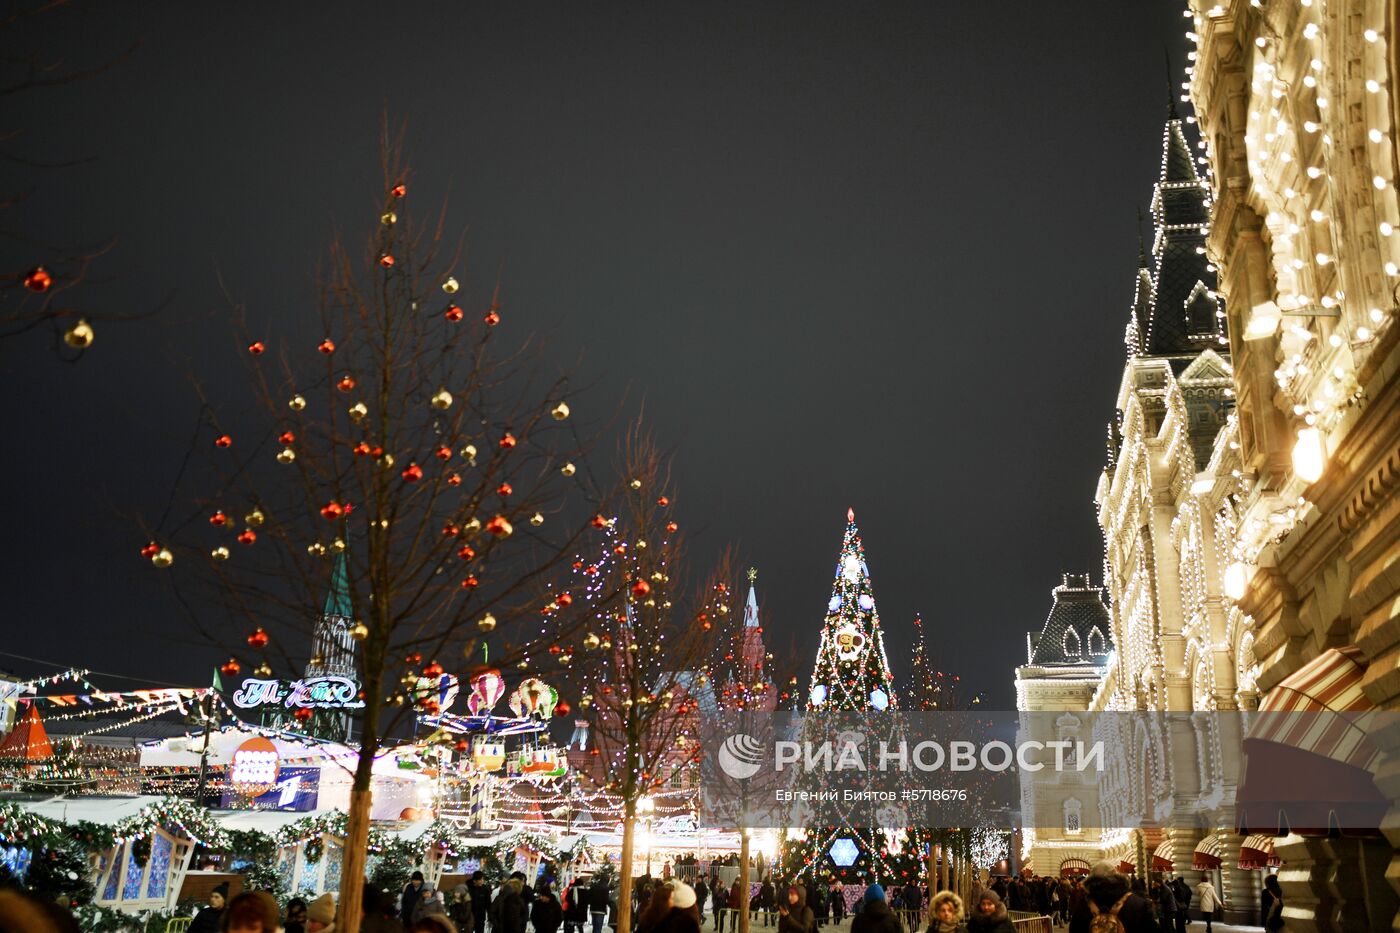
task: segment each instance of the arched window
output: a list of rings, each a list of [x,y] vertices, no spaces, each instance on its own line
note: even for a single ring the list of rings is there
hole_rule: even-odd
[[[1065,833],[1070,834],[1078,834],[1082,832],[1082,804],[1076,799],[1072,798],[1064,802],[1064,817]]]
[[[1088,637],[1088,651],[1090,655],[1102,655],[1106,654],[1106,641],[1101,630],[1095,625],[1091,630]]]
[[[1063,652],[1066,657],[1078,657],[1081,652],[1081,645],[1079,635],[1072,629],[1066,629],[1062,642]]]

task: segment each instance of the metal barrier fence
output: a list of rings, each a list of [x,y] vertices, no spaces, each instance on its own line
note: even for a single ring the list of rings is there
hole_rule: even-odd
[[[912,933],[920,933],[923,927],[923,920],[924,912],[920,909],[899,909],[895,911],[897,916],[904,928]]]
[[[1008,911],[1008,917],[1012,920],[1016,933],[1053,933],[1053,921],[1051,917],[1032,912],[1016,911]]]

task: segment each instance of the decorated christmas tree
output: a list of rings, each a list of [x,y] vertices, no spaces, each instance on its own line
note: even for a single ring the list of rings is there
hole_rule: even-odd
[[[804,740],[821,741],[816,735],[830,728],[832,715],[874,716],[877,727],[868,737],[873,741],[879,731],[886,740],[898,741],[897,702],[865,555],[853,513],[850,509],[807,700]],[[907,828],[907,812],[901,807],[874,808],[867,806],[823,807],[815,824],[791,834],[785,857],[790,872],[824,878],[830,876],[846,883],[863,883],[873,880],[905,882],[920,877],[919,855]],[[833,780],[833,775],[823,774],[815,779],[828,791],[841,781],[863,783],[863,776],[856,774]]]

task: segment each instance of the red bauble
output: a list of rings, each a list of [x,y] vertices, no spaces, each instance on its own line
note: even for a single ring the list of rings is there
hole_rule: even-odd
[[[474,576],[469,576],[463,580],[460,587],[465,590],[470,590],[476,588],[479,584],[478,579]]]
[[[455,750],[460,753],[466,752],[469,748],[469,743],[465,740],[458,740],[454,745]]]
[[[222,526],[226,524],[228,520],[227,515],[220,510],[211,515],[209,519],[209,524],[216,526]]]
[[[658,498],[657,503],[660,507],[665,507],[669,505],[669,498],[664,495]]]
[[[485,316],[483,321],[489,326],[494,326],[500,323],[501,317],[496,308],[496,306],[492,306]]]
[[[607,521],[605,517],[597,513],[591,521],[591,523],[594,528],[601,529],[607,527]]]
[[[678,523],[673,521],[668,523],[665,527],[666,531],[670,533],[674,533],[679,529]]]
[[[415,482],[423,477],[423,470],[415,463],[410,463],[402,472],[403,479],[407,482]]]
[[[561,700],[557,702],[554,711],[554,715],[561,718],[567,717],[571,713],[572,709],[570,705],[567,701]]]
[[[255,532],[251,529],[246,529],[237,536],[238,542],[249,546],[255,542],[257,537]]]
[[[445,525],[442,530],[442,537],[454,537],[460,534],[460,526],[450,523]]]
[[[497,491],[498,495],[505,497],[512,495],[513,490],[512,486],[507,482],[503,482],[498,486]]]
[[[406,194],[406,187],[402,182],[394,186],[391,190],[392,195],[397,198],[403,198]]]
[[[53,281],[51,276],[44,267],[40,266],[34,268],[26,274],[23,281],[26,288],[32,291],[41,293],[47,291],[51,286]]]
[[[279,442],[285,445],[289,445],[295,442],[295,434],[290,431],[285,431],[279,437]]]
[[[459,486],[462,482],[460,474],[453,472],[447,478],[447,482],[449,486]]]
[[[248,352],[253,355],[259,355],[266,351],[266,345],[261,341],[255,341],[248,346]]]
[[[572,595],[566,592],[559,595],[556,600],[560,606],[570,606],[573,600]]]
[[[463,319],[464,313],[462,308],[456,305],[450,305],[444,313],[444,318],[450,322],[457,322]]]
[[[345,512],[345,508],[337,502],[332,500],[322,507],[320,511],[323,517],[329,520],[334,520],[340,518]]]
[[[551,644],[548,649],[549,653],[553,655],[558,655],[562,652],[562,648],[557,644]]]
[[[330,338],[326,338],[318,344],[318,351],[324,354],[330,354],[334,352],[336,348],[335,344]]]
[[[220,667],[221,674],[227,677],[235,677],[241,670],[241,665],[232,656],[227,662]]]
[[[380,256],[379,263],[382,267],[387,268],[394,266],[395,261],[393,255],[385,254]]]
[[[247,637],[247,643],[255,649],[262,649],[269,643],[270,637],[264,629],[260,627]]]
[[[356,444],[353,449],[353,453],[363,456],[371,454],[371,447],[367,442],[361,441]]]
[[[423,668],[423,675],[426,677],[437,677],[442,675],[444,671],[443,667],[439,663],[434,660]]]
[[[499,441],[499,446],[504,449],[514,448],[519,441],[510,432],[506,432]]]
[[[305,707],[298,707],[293,714],[295,719],[303,723],[308,721],[314,716],[314,712],[311,708]]]
[[[406,656],[405,662],[410,665],[416,665],[422,662],[422,654],[415,652]]]
[[[348,392],[354,389],[356,383],[352,375],[346,374],[337,383],[337,388],[343,392]]]
[[[160,551],[160,547],[156,542],[152,541],[142,548],[140,552],[143,558],[149,559]]]
[[[230,435],[225,434],[215,438],[215,446],[219,448],[226,448],[230,447],[232,443],[232,439]]]
[[[457,551],[457,556],[464,561],[470,561],[477,555],[473,548],[467,545],[465,545]]]
[[[497,515],[490,520],[485,527],[487,531],[499,537],[504,537],[510,535],[514,529],[511,524],[503,515]]]
[[[445,462],[451,458],[452,454],[451,448],[447,446],[442,446],[436,451],[435,456],[440,460]]]

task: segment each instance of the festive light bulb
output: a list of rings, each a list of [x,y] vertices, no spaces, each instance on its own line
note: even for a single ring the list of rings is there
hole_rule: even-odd
[[[1295,471],[1300,478],[1309,483],[1316,482],[1324,473],[1326,461],[1326,452],[1325,441],[1320,430],[1314,426],[1298,430],[1297,439],[1292,452],[1292,461]]]
[[[1241,561],[1235,561],[1226,568],[1223,577],[1223,586],[1225,594],[1228,598],[1238,601],[1243,598],[1247,590],[1251,574],[1250,567]]]

